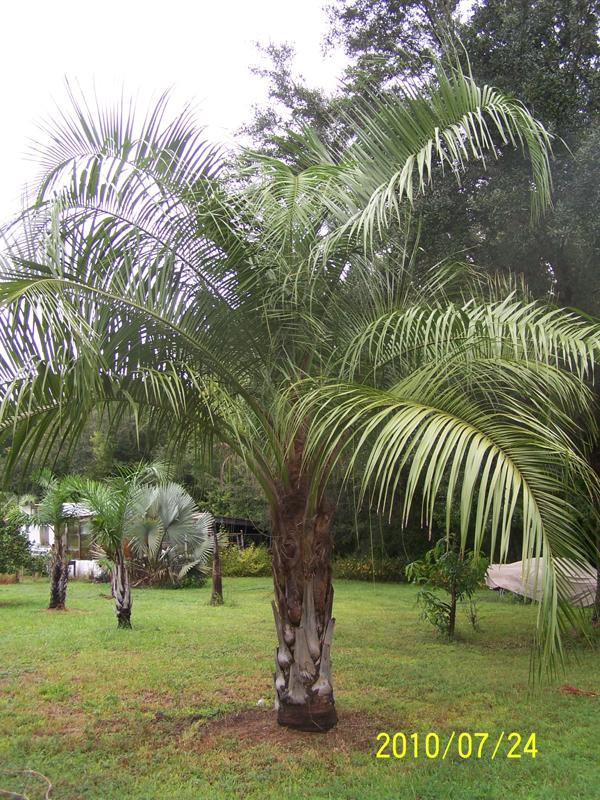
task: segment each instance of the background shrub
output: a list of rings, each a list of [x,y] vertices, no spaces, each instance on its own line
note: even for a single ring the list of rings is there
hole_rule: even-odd
[[[249,545],[243,549],[239,549],[236,544],[228,544],[220,550],[222,574],[225,577],[271,577],[271,557],[267,548],[263,546]]]
[[[25,568],[26,574],[33,576],[47,576],[49,572],[50,554],[32,554],[30,557],[29,562]]]
[[[15,505],[7,504],[0,508],[0,574],[15,575],[30,564],[31,557],[31,546],[27,534],[22,529],[29,519]]]

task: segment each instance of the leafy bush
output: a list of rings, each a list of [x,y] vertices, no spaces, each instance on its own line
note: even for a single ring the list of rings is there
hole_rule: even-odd
[[[400,558],[377,558],[373,560],[369,556],[359,555],[354,555],[337,558],[333,563],[333,574],[335,578],[340,579],[359,580],[368,581],[372,580],[384,582],[404,581],[406,561]]]
[[[45,575],[49,575],[50,554],[32,554],[26,567],[26,574],[34,576]]]
[[[243,549],[238,548],[235,544],[228,544],[220,550],[222,576],[227,577],[264,577],[271,576],[271,557],[267,548],[263,546],[249,545]]]
[[[410,582],[424,586],[418,596],[418,601],[423,607],[423,618],[451,639],[455,632],[456,613],[457,603],[465,599],[472,600],[472,596],[482,581],[489,563],[487,559],[470,551],[460,552],[454,540],[450,537],[441,539],[425,555],[421,560],[413,562],[406,567],[406,574]],[[468,614],[473,627],[477,627],[477,613],[475,604],[471,601]],[[442,589],[451,596],[446,601],[430,589]]]
[[[250,545],[241,550],[235,544],[228,544],[220,550],[223,577],[271,577],[271,557],[267,548],[263,546]],[[336,578],[368,581],[373,579],[373,564],[370,557],[359,555],[339,558],[334,562],[333,571]],[[406,562],[399,558],[379,558],[374,561],[375,581],[405,581],[404,572]]]
[[[159,588],[176,590],[183,589],[200,588],[206,585],[207,579],[205,575],[196,570],[191,570],[183,576],[160,585]]]
[[[0,509],[0,574],[15,574],[29,565],[31,558],[31,546],[27,534],[22,531],[22,527],[27,523],[28,519],[19,509],[11,505],[7,505]]]

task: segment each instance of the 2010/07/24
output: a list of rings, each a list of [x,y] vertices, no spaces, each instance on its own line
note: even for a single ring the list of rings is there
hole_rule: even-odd
[[[429,732],[424,734],[397,732],[391,734],[387,732],[380,732],[375,739],[382,742],[375,755],[380,759],[426,758],[432,760],[440,758],[443,760],[454,753],[453,743],[457,754],[461,759],[480,758],[488,757],[491,749],[491,760],[495,759],[498,755],[513,759],[521,759],[524,755],[536,759],[538,751],[536,744],[536,733],[523,734],[514,731],[507,734],[503,731],[491,739],[489,732],[460,732],[452,731],[448,739],[434,732]],[[501,749],[503,742],[505,747]]]

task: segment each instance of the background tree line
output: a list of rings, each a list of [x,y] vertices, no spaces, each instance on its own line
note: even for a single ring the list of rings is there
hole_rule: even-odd
[[[350,60],[340,91],[331,97],[309,86],[293,70],[293,48],[287,44],[266,46],[262,51],[271,63],[255,70],[269,82],[269,108],[256,108],[254,118],[243,128],[259,149],[285,157],[291,149],[286,127],[299,132],[304,125],[313,127],[331,143],[347,135],[339,113],[353,108],[362,97],[376,95],[405,82],[419,82],[431,72],[433,60],[457,56],[468,61],[476,82],[487,83],[519,98],[554,136],[554,206],[534,228],[529,223],[529,182],[522,152],[507,150],[483,175],[475,163],[467,166],[459,192],[450,181],[435,181],[432,190],[418,199],[415,211],[422,221],[419,243],[430,259],[458,255],[489,271],[520,272],[536,297],[551,297],[563,305],[573,305],[589,313],[598,313],[600,238],[600,135],[598,124],[600,109],[600,3],[575,0],[537,0],[527,3],[515,0],[473,2],[466,11],[463,3],[443,0],[403,2],[396,0],[337,0],[329,8],[331,28],[325,45],[342,47]]]

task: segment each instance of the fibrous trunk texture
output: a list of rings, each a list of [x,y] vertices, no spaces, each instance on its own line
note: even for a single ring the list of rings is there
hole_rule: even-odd
[[[308,493],[308,480],[300,475],[301,453],[297,447],[296,458],[287,466],[290,479],[287,488],[280,487],[278,502],[272,509],[273,535],[273,568],[275,595],[273,606],[278,642],[275,654],[275,670],[274,677],[279,724],[309,731],[326,731],[337,723],[332,683],[330,654],[335,621],[332,617],[333,590],[331,576],[333,507],[323,498],[319,500],[313,513],[307,515]]]
[[[223,599],[222,576],[220,554],[218,536],[216,532],[214,534],[214,551],[212,567],[212,582],[211,605],[215,606],[223,604]]]
[[[52,554],[50,568],[50,598],[49,609],[56,610],[65,610],[68,576],[68,565],[67,556],[61,534],[57,534],[52,549]]]
[[[129,575],[123,551],[120,548],[115,554],[113,561],[112,582],[112,591],[115,602],[116,613],[119,628],[131,628],[131,620],[132,600],[131,596]]]

